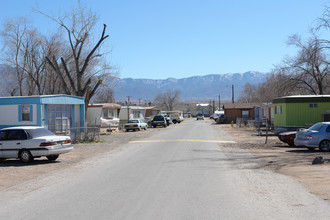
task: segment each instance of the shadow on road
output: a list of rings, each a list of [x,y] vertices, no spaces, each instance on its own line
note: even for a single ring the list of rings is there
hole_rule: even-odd
[[[42,159],[31,161],[33,162],[27,163],[23,163],[19,160],[7,159],[9,160],[6,160],[0,161],[0,167],[20,167],[33,166],[47,164],[51,164],[60,163],[60,161],[50,161],[46,159],[42,160]]]

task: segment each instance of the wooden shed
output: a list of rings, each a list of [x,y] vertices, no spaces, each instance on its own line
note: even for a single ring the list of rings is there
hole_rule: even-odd
[[[238,117],[239,118],[243,118],[241,119],[251,120],[255,118],[255,110],[256,108],[260,108],[260,105],[255,103],[225,103],[223,106],[225,118],[227,123],[230,123],[232,120],[235,124]]]

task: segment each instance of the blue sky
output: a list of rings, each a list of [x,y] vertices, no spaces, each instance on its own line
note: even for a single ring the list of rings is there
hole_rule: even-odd
[[[288,37],[293,34],[299,34],[308,38],[308,29],[316,23],[316,19],[322,15],[325,5],[330,3],[324,0],[225,0],[138,0],[80,0],[83,4],[89,7],[100,16],[98,28],[101,32],[103,23],[107,24],[109,34],[108,47],[112,49],[111,62],[120,67],[120,77],[160,79],[173,78],[181,78],[200,75],[245,72],[252,71],[268,72],[286,56],[296,54],[296,49],[286,44]],[[27,0],[0,0],[0,26],[8,18],[14,18],[20,16],[28,16],[34,21],[34,25],[44,32],[56,30],[50,21],[44,17],[32,12],[31,7],[37,7],[47,13],[55,15],[71,8],[78,1],[68,0],[45,0],[41,1]]]

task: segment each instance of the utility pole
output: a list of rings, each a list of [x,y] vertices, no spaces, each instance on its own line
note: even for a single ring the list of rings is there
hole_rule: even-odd
[[[219,96],[219,112],[221,110],[220,97],[220,93]]]
[[[130,97],[132,96],[127,96],[128,99],[127,104],[127,117],[129,121],[130,118],[129,109]]]
[[[234,85],[232,85],[232,103],[234,103]]]

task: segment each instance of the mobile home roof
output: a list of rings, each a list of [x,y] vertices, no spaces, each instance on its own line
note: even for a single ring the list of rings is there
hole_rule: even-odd
[[[330,102],[330,95],[299,95],[295,96],[287,96],[274,99],[273,102],[274,104],[279,103],[312,103],[319,102]]]

